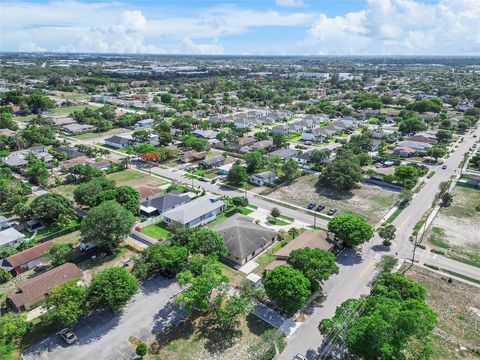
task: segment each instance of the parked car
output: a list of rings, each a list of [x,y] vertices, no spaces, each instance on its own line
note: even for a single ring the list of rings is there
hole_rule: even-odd
[[[304,358],[304,356],[300,354],[296,354],[293,358],[293,360],[307,360],[305,356]]]
[[[337,209],[330,209],[327,213],[327,215],[331,216],[335,214],[337,211]]]
[[[447,165],[443,165],[442,168],[443,169],[447,169]]]
[[[314,203],[309,203],[307,207],[308,209],[312,209],[315,208],[316,204]]]
[[[307,145],[313,145],[313,141],[305,141],[304,144]]]
[[[321,211],[326,208],[325,207],[325,206],[320,204],[320,205],[317,206],[316,211],[320,212]]]
[[[67,328],[65,328],[59,332],[59,334],[66,343],[70,345],[78,341],[78,339],[76,335],[71,329]]]
[[[201,177],[200,176],[199,181],[206,182],[208,181],[207,178],[203,177]]]

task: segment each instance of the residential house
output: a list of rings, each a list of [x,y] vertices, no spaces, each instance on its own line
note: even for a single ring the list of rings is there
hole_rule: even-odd
[[[219,132],[210,129],[206,130],[202,130],[198,129],[193,131],[192,130],[192,134],[198,138],[200,138],[208,140],[215,139]]]
[[[24,235],[12,227],[11,227],[0,231],[0,246],[8,246],[13,247],[15,248],[19,246],[24,239],[25,237]]]
[[[72,279],[83,280],[83,272],[74,264],[68,262],[53,269],[34,277],[21,282],[17,284],[17,292],[8,297],[9,302],[19,311],[23,311],[28,310],[45,298],[45,297],[55,286],[59,286]]]
[[[207,152],[205,151],[199,152],[194,150],[190,150],[190,151],[183,152],[180,156],[180,161],[184,163],[186,163],[201,160],[206,158]]]
[[[155,122],[155,120],[153,119],[144,119],[139,121],[135,124],[135,128],[138,129],[148,129],[153,127]]]
[[[47,241],[28,249],[7,257],[3,259],[1,266],[10,271],[15,272],[16,275],[20,274],[28,270],[35,268],[35,266],[42,264],[45,260],[45,255],[47,250],[53,246],[53,241]]]
[[[268,151],[272,149],[273,147],[273,141],[271,140],[261,140],[248,145],[241,148],[239,152],[244,152],[256,150],[264,150]]]
[[[416,150],[407,146],[398,146],[393,150],[393,154],[399,156],[404,157],[408,157],[413,156],[416,154]]]
[[[73,159],[85,156],[85,154],[75,149],[70,148],[66,147],[59,147],[55,148],[55,152],[67,154],[68,158],[69,159]]]
[[[281,159],[285,161],[290,159],[297,155],[300,151],[292,149],[280,149],[269,153],[268,156],[270,157],[276,155],[274,156],[279,156]]]
[[[223,238],[228,251],[227,259],[241,266],[259,254],[275,242],[277,235],[275,231],[254,223],[252,219],[240,214],[236,214],[214,227],[214,230],[218,232]]]
[[[273,134],[277,134],[286,135],[290,134],[290,126],[287,124],[281,124],[275,126],[271,129],[271,133]]]
[[[133,139],[116,135],[113,136],[105,139],[104,140],[105,145],[116,148],[123,148],[129,146],[130,146],[136,142]]]
[[[88,161],[87,162],[87,166],[88,165],[101,170],[105,170],[104,171],[108,169],[112,166],[112,163],[108,160],[102,160],[98,161],[90,160]]]
[[[151,184],[144,184],[137,187],[136,186],[136,190],[139,192],[141,200],[147,200],[152,197],[154,197],[158,195],[163,191],[156,186]]]
[[[278,260],[287,260],[293,250],[301,249],[307,247],[312,248],[316,248],[327,251],[332,251],[334,247],[334,244],[332,240],[328,238],[327,233],[323,231],[313,230],[304,230],[301,234],[287,244],[279,250],[272,255]]]
[[[1,215],[0,216],[0,230],[2,230],[10,227],[10,224],[8,220],[5,216]]]
[[[71,124],[62,126],[65,132],[71,135],[75,135],[80,134],[92,132],[94,130],[94,126],[90,125],[83,124],[79,124],[73,123],[75,124]]]
[[[259,173],[253,175],[250,179],[251,182],[257,185],[262,186],[269,184],[273,184],[274,182],[278,180],[278,176],[273,172],[271,171],[267,171]]]
[[[254,137],[241,137],[236,140],[236,146],[237,150],[241,150],[242,148],[247,147],[251,145],[257,141]]]
[[[199,162],[199,165],[203,168],[204,168],[208,169],[217,167],[223,165],[225,161],[225,157],[222,155],[218,155],[210,157],[209,157]]]
[[[41,145],[42,146],[34,146],[29,148],[28,150],[28,154],[30,155],[34,155],[36,158],[41,159],[46,162],[53,160],[53,156],[49,153],[48,148],[49,147],[45,146]]]
[[[404,147],[408,147],[415,150],[416,153],[421,154],[426,154],[432,147],[433,146],[428,143],[413,141],[406,140],[398,143],[398,146]]]
[[[162,216],[163,220],[169,225],[177,226],[194,227],[206,224],[214,220],[224,209],[224,203],[219,196],[213,195],[205,195],[195,199],[185,204],[179,206],[166,212]]]
[[[62,127],[66,125],[75,124],[76,122],[73,118],[69,117],[49,117],[49,119],[55,127]]]
[[[227,175],[234,163],[229,163],[218,167],[216,172],[220,175]]]
[[[424,132],[420,133],[417,133],[414,135],[406,137],[405,140],[410,141],[425,143],[429,144],[434,145],[438,143],[437,139],[436,134]]]
[[[29,162],[25,159],[25,155],[22,151],[18,151],[13,153],[12,153],[8,156],[2,159],[2,161],[5,165],[13,168],[17,168],[21,169],[25,168],[28,163]]]
[[[256,122],[251,119],[240,117],[242,118],[236,118],[234,122],[234,126],[237,128],[251,128],[255,127],[256,123]]]
[[[188,195],[182,194],[178,191],[173,191],[166,193],[159,196],[149,198],[141,203],[140,212],[150,216],[163,214],[164,213],[181,205],[185,204],[191,200]]]

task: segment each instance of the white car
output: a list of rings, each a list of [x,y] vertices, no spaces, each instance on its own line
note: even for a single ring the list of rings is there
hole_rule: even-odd
[[[59,334],[66,343],[70,345],[78,341],[78,339],[76,335],[71,329],[67,328],[60,331]]]
[[[298,354],[294,356],[293,360],[307,360],[306,357],[302,356],[304,355]]]

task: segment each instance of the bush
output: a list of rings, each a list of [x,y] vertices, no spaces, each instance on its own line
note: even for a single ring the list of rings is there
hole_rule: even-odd
[[[139,343],[136,348],[136,353],[138,356],[142,356],[142,357],[146,355],[148,351],[147,345],[146,344],[142,342],[143,343]]]

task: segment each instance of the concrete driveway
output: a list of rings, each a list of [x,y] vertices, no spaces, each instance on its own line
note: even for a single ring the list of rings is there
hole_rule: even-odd
[[[135,354],[135,346],[128,341],[129,337],[133,336],[146,342],[155,333],[161,332],[171,326],[178,324],[186,315],[185,311],[173,304],[174,297],[181,291],[175,279],[167,279],[158,276],[144,282],[141,290],[125,308],[119,315],[108,311],[93,314],[83,319],[72,327],[79,339],[78,343],[68,346],[56,333],[22,353],[25,360],[42,359],[67,360],[100,359],[104,360],[131,359]]]

